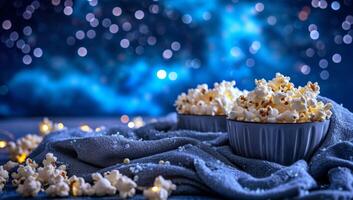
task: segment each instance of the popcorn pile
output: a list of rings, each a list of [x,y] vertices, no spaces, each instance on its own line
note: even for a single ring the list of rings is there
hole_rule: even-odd
[[[137,184],[130,178],[122,174],[117,170],[108,171],[103,174],[97,173],[92,173],[93,184],[88,183],[81,177],[73,176],[68,178],[65,164],[63,165],[57,166],[57,158],[52,153],[48,153],[43,161],[41,167],[34,161],[29,158],[27,158],[24,164],[19,164],[11,161],[7,162],[4,166],[0,166],[0,192],[10,177],[8,171],[18,166],[17,170],[11,174],[12,180],[12,184],[17,187],[16,191],[24,197],[35,197],[40,191],[44,191],[48,196],[55,197],[65,197],[70,195],[77,196],[98,196],[115,195],[118,191],[120,198],[124,198],[124,199],[135,195],[137,187]],[[144,192],[146,199],[165,200],[176,187],[171,181],[164,179],[161,175],[155,179],[154,186],[152,189],[146,189]]]
[[[308,122],[323,121],[330,118],[332,114],[331,110],[332,104],[328,103],[326,104],[316,99],[320,92],[320,86],[316,83],[309,82],[303,87],[295,88],[294,84],[290,82],[290,78],[277,73],[275,78],[267,82],[265,79],[255,80],[256,86],[254,90],[242,95],[235,101],[232,109],[227,118],[240,121],[259,122],[282,123],[295,123]]]
[[[199,85],[194,89],[189,89],[187,94],[183,93],[179,95],[175,103],[178,114],[206,115],[226,115],[231,109],[233,102],[236,98],[242,94],[240,90],[234,87],[235,85],[235,81],[228,82],[223,80],[221,83],[215,83],[213,89],[209,89],[207,84],[203,84]]]
[[[43,139],[43,137],[54,131],[62,130],[66,128],[62,123],[55,123],[48,119],[49,118],[45,118],[38,124],[39,135],[32,134],[28,134],[14,142],[9,142],[7,147],[10,155],[10,159],[17,162],[22,163],[26,160],[27,156],[36,148],[37,148]]]
[[[0,166],[0,192],[1,192],[9,178],[9,174],[7,170],[5,170],[3,166]]]
[[[14,161],[19,161],[20,163],[24,162],[27,156],[39,145],[43,138],[41,136],[32,134],[27,134],[27,135],[19,139],[15,142],[12,142],[12,141],[8,143],[8,148],[10,156],[10,159]]]
[[[93,185],[86,183],[83,178],[74,176],[68,178],[65,165],[57,166],[57,158],[52,153],[48,153],[42,163],[44,167],[38,167],[38,164],[33,161],[29,158],[26,159],[25,165],[20,165],[17,170],[17,171],[11,174],[13,185],[18,187],[16,191],[25,197],[33,197],[37,195],[39,191],[44,191],[48,196],[57,197],[63,197],[71,195],[76,196],[90,196],[95,195],[99,196],[110,195],[115,195],[118,190],[121,199],[122,198],[132,197],[135,193],[136,183],[128,177],[121,174],[116,169],[110,172],[106,172],[103,177],[101,174],[97,173],[92,174]],[[8,180],[8,175],[6,179],[6,174],[7,173],[2,173],[0,166],[0,175],[4,174],[4,179]]]

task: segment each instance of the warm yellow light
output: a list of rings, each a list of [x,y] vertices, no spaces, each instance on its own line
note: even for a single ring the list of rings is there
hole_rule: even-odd
[[[160,189],[160,187],[156,186],[154,186],[150,189],[154,192],[158,192]]]
[[[58,130],[60,130],[64,128],[65,127],[63,123],[59,123],[56,125]]]
[[[43,132],[48,132],[49,130],[49,126],[46,124],[42,124],[40,128],[41,130],[41,132],[45,133]]]
[[[51,132],[53,127],[53,122],[48,119],[49,118],[44,118],[39,124],[39,131],[41,135],[45,135]]]
[[[72,195],[74,196],[78,196],[79,190],[79,183],[76,181],[74,181],[71,186]]]
[[[133,119],[134,124],[135,126],[133,127],[138,128],[139,128],[143,126],[145,124],[142,118],[143,117],[137,117]]]
[[[1,139],[0,144],[0,148],[5,148],[7,146],[7,142],[6,141],[2,141]]]
[[[82,131],[86,132],[90,132],[93,130],[87,125],[81,125],[80,128]]]
[[[22,163],[25,162],[26,158],[27,158],[27,154],[25,153],[23,153],[16,156],[16,158],[18,163]]]

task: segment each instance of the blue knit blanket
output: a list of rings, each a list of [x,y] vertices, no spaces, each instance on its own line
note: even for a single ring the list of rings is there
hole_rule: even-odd
[[[346,109],[331,100],[324,98],[322,99],[333,103],[333,113],[328,134],[320,147],[310,160],[300,160],[289,166],[285,166],[262,160],[251,159],[239,156],[233,153],[228,143],[227,133],[216,132],[203,133],[187,130],[176,130],[175,116],[167,118],[156,123],[150,124],[138,129],[131,129],[121,126],[110,128],[105,131],[88,133],[75,128],[50,134],[30,156],[40,163],[46,153],[51,152],[57,156],[59,161],[67,165],[69,174],[81,176],[89,179],[91,172],[103,172],[108,170],[117,169],[127,176],[135,178],[139,186],[148,186],[152,184],[155,177],[161,175],[173,181],[177,186],[177,190],[173,194],[189,195],[190,194],[215,195],[221,198],[238,199],[279,199],[286,198],[309,199],[353,199],[353,114]],[[124,165],[123,161],[126,158],[130,158],[130,163]],[[169,161],[159,165],[159,160]]]

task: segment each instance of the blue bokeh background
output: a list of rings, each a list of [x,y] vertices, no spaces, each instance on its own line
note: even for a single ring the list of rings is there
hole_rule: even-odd
[[[353,90],[352,67],[353,5],[351,0],[337,1],[316,0],[302,1],[260,0],[256,1],[234,0],[122,0],[118,1],[102,0],[53,0],[49,1],[27,0],[0,1],[0,116],[6,117],[23,116],[72,116],[143,115],[156,116],[174,111],[173,104],[178,94],[200,83],[211,84],[216,81],[235,79],[240,89],[252,89],[254,78],[272,78],[277,71],[290,76],[296,85],[304,84],[309,80],[319,82],[322,94],[335,100],[352,110],[351,94]]]

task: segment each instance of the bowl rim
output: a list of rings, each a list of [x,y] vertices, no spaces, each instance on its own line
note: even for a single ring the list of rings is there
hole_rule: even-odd
[[[330,118],[323,121],[306,122],[290,123],[283,123],[267,122],[258,122],[242,121],[236,120],[227,118],[227,123],[228,121],[230,122],[241,123],[248,124],[265,125],[295,125],[313,124],[319,124],[327,122],[330,122]]]

